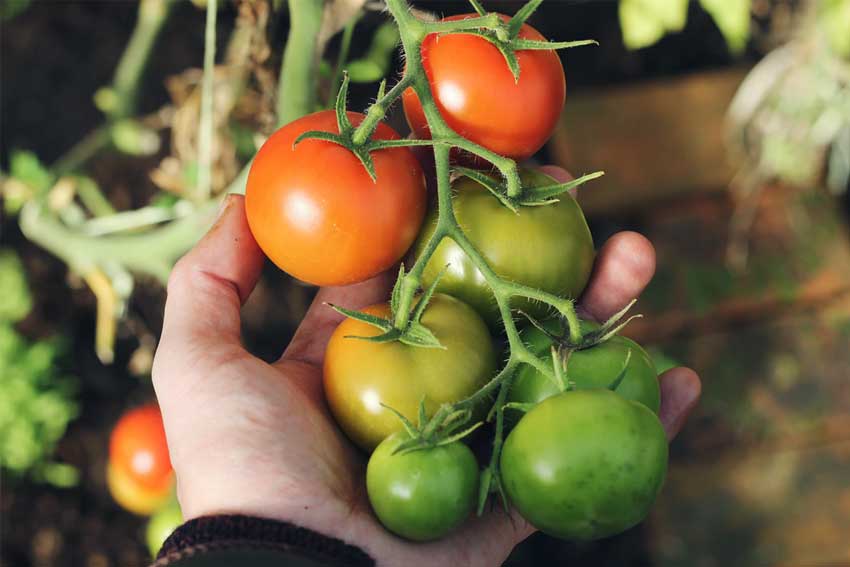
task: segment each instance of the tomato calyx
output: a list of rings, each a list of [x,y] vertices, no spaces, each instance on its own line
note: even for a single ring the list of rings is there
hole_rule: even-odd
[[[343,146],[354,154],[363,165],[373,182],[377,182],[376,172],[372,152],[395,147],[430,146],[440,142],[429,140],[401,139],[389,140],[374,140],[370,138],[379,124],[379,120],[364,121],[361,127],[355,128],[352,124],[347,113],[347,99],[349,80],[348,72],[344,72],[342,82],[336,98],[335,109],[339,133],[314,130],[307,131],[298,136],[293,143],[293,148],[304,140],[313,139],[334,143]],[[370,110],[378,118],[382,118],[383,111],[381,105],[375,104]],[[385,99],[386,79],[379,85],[378,100]]]
[[[380,404],[386,409],[393,413],[402,423],[408,438],[397,446],[391,454],[403,454],[415,451],[444,446],[460,441],[484,424],[480,421],[468,426],[466,425],[472,417],[472,411],[468,409],[461,409],[450,412],[444,417],[436,415],[430,420],[427,416],[424,397],[419,403],[418,422],[416,426],[401,413],[388,405]]]
[[[597,171],[567,182],[537,187],[522,187],[519,195],[514,197],[509,194],[506,182],[502,179],[496,178],[485,172],[461,166],[457,166],[452,169],[457,175],[470,178],[484,187],[507,208],[517,214],[521,207],[542,206],[550,205],[559,202],[558,196],[582,185],[588,181],[604,176],[604,171]]]
[[[445,269],[435,279],[433,283],[424,291],[415,305],[410,312],[403,327],[399,328],[394,322],[400,319],[396,316],[401,308],[401,299],[405,270],[403,263],[399,270],[399,274],[391,296],[390,307],[390,316],[386,318],[354,310],[347,309],[333,304],[327,304],[332,308],[347,317],[369,324],[383,331],[381,335],[367,337],[363,336],[346,336],[346,338],[352,338],[379,343],[398,341],[409,346],[446,349],[433,332],[421,323],[421,319],[429,302],[433,295]]]
[[[523,25],[544,0],[530,0],[512,17],[507,21],[499,20],[494,26],[462,31],[461,33],[478,36],[493,44],[501,53],[514,78],[515,82],[519,81],[521,71],[516,52],[524,50],[556,50],[589,45],[599,45],[596,40],[581,40],[565,42],[554,42],[524,39],[518,36]],[[477,0],[470,0],[470,3],[478,14],[483,17],[489,15]]]

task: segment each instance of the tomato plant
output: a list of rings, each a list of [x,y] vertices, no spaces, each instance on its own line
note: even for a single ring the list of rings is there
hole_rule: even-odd
[[[625,399],[607,389],[566,392],[547,399],[526,414],[506,438],[501,456],[501,474],[507,496],[523,517],[545,533],[575,540],[591,540],[617,534],[637,524],[646,516],[662,485],[666,472],[668,452],[666,436],[659,420],[646,406]]]
[[[415,541],[427,541],[442,537],[460,525],[474,510],[478,489],[478,465],[470,449],[462,443],[457,441],[440,446],[394,453],[407,437],[405,433],[396,433],[382,442],[369,459],[366,476],[367,490],[371,506],[383,525],[396,534]]]
[[[448,35],[429,34],[421,44],[422,61],[437,107],[448,125],[460,135],[497,153],[518,160],[524,160],[540,149],[553,132],[565,101],[565,75],[558,56],[553,50],[518,50],[516,56],[520,72],[517,80],[497,45],[478,35],[460,33]],[[416,137],[430,138],[430,130],[418,96],[411,88],[403,93],[404,112]],[[518,33],[520,39],[545,41],[544,37],[530,25],[523,24]],[[453,21],[471,18],[478,14],[464,14],[450,17],[443,21]],[[503,21],[509,21],[508,16],[500,15]]]
[[[324,386],[328,403],[339,425],[352,440],[364,449],[371,451],[386,437],[402,429],[400,420],[381,404],[388,405],[411,420],[416,418],[420,401],[424,400],[428,416],[433,414],[441,404],[455,402],[471,395],[492,378],[495,371],[496,353],[486,325],[471,307],[452,297],[438,294],[430,300],[421,321],[439,340],[445,348],[422,348],[397,342],[370,342],[356,337],[375,337],[378,333],[374,327],[354,319],[347,319],[334,331],[327,348],[324,366]],[[364,309],[369,315],[384,316],[390,312],[389,305],[381,304]]]
[[[592,238],[583,214],[575,199],[568,194],[561,195],[558,202],[549,205],[520,207],[516,213],[508,209],[481,184],[467,177],[461,177],[453,183],[453,208],[457,221],[471,241],[496,273],[502,278],[546,291],[558,296],[574,298],[582,292],[589,278],[595,255]],[[491,286],[476,265],[456,242],[447,239],[440,243],[424,270],[422,280],[425,285],[432,283],[444,267],[448,266],[437,287],[439,291],[455,296],[475,307],[491,325],[498,325],[501,320]],[[540,171],[520,170],[520,176],[524,187],[531,188],[556,184],[555,180]],[[421,235],[414,248],[416,254],[422,254],[436,226],[438,214],[434,209],[428,215]],[[541,317],[551,310],[549,305],[519,299],[512,306]]]
[[[567,378],[579,389],[607,388],[616,381],[626,362],[625,373],[614,391],[625,398],[642,403],[657,414],[660,406],[660,394],[656,368],[648,354],[639,344],[624,336],[616,335],[607,340],[588,348],[575,350],[569,354],[567,365]],[[508,396],[509,402],[537,403],[560,392],[558,386],[534,368],[524,365],[517,373]],[[532,328],[525,333],[524,340],[532,352],[548,358],[553,341],[540,329]],[[597,329],[598,325],[583,321],[583,330],[588,331]],[[554,322],[549,325],[562,331],[560,323]]]
[[[409,147],[394,147],[373,152],[375,180],[373,180],[359,158],[342,145],[321,139],[304,139],[294,145],[297,138],[309,130],[340,134],[334,111],[322,111],[298,119],[275,132],[260,149],[250,170],[246,192],[246,212],[250,228],[258,244],[276,265],[297,279],[318,285],[345,285],[365,280],[389,268],[402,257],[416,237],[425,211],[425,181],[421,167]],[[383,122],[374,132],[374,139],[395,141],[399,136]],[[361,124],[365,116],[351,112],[346,114],[353,125]]]
[[[109,451],[109,461],[111,466],[122,478],[126,477],[138,486],[154,493],[159,493],[169,490],[173,482],[173,474],[160,409],[154,404],[148,404],[128,411],[122,416],[111,433]]]

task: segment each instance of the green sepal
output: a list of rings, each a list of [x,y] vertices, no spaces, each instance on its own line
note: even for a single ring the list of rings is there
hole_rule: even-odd
[[[494,44],[500,52],[505,60],[506,63],[511,72],[516,84],[519,80],[521,71],[518,59],[512,46],[499,41],[495,41]]]
[[[450,265],[446,264],[436,276],[430,286],[426,289],[420,297],[410,319],[412,322],[419,323],[424,312],[428,304],[433,296],[440,281]]]
[[[427,416],[425,406],[425,395],[420,400],[418,411],[418,427],[420,428],[424,427],[424,426],[427,421]]]
[[[538,403],[522,402],[509,402],[503,406],[503,409],[512,409],[520,411],[526,413],[532,410]]]
[[[612,391],[616,391],[624,379],[627,372],[628,365],[630,361],[632,353],[632,349],[629,349],[622,367],[616,378],[609,384],[608,389]]]
[[[343,76],[341,85],[337,95],[335,106],[335,110],[339,132],[340,136],[348,138],[353,128],[347,114],[347,98],[349,82],[349,76],[347,71],[343,71]]]
[[[565,49],[590,45],[599,45],[598,41],[594,40],[579,40],[563,42],[553,42],[547,41],[531,40],[520,38],[516,38],[511,41],[511,47],[515,50],[556,50]]]
[[[388,405],[381,403],[380,405],[385,409],[392,413],[401,421],[404,428],[408,435],[412,438],[416,437],[418,434],[418,429],[414,426],[412,422],[405,417],[405,416],[395,409]],[[399,452],[400,447],[393,451],[393,455]]]
[[[514,15],[510,20],[508,24],[508,31],[511,38],[516,38],[523,25],[536,10],[539,7],[543,0],[530,0],[521,8]]]
[[[398,306],[400,300],[402,283],[405,275],[405,268],[402,262],[399,267],[399,272],[391,294],[390,303],[391,313],[396,313]]]
[[[376,343],[384,343],[397,341],[401,341],[402,333],[396,329],[392,329],[380,335],[372,336],[347,335],[343,338],[361,340]]]
[[[468,0],[470,4],[478,15],[482,16],[486,16],[487,14],[486,10],[483,7],[478,0]]]
[[[480,517],[483,513],[487,502],[489,500],[491,484],[492,484],[493,472],[489,466],[481,470],[479,481],[479,485],[478,502],[476,510],[476,515]]]
[[[394,329],[393,326],[389,320],[370,314],[345,308],[332,304],[327,304],[333,309],[339,313],[349,318],[357,320],[366,323],[386,332]]]
[[[315,139],[334,143],[342,146],[347,147],[345,140],[337,134],[324,131],[311,130],[303,133],[296,138],[293,142],[293,148],[303,141],[309,139]]]
[[[518,213],[518,208],[512,199],[508,197],[504,190],[504,184],[490,176],[480,171],[464,167],[456,167],[452,170],[460,175],[471,179],[477,182],[483,186],[507,208],[515,213]]]
[[[398,340],[403,343],[412,346],[427,348],[432,348],[447,349],[429,329],[420,323],[411,320],[407,329],[402,332],[399,331],[399,335]]]
[[[551,199],[580,186],[591,180],[604,176],[604,171],[597,171],[592,173],[581,176],[568,182],[528,189],[524,190],[523,195],[519,202],[524,206],[546,205],[557,201],[557,199]]]
[[[376,100],[380,101],[385,95],[386,91],[387,82],[386,78],[383,78],[380,83],[379,85],[378,92],[376,98]]]
[[[377,181],[375,166],[368,147],[354,147],[350,148],[353,154],[360,160],[373,182]]]
[[[457,433],[455,433],[437,442],[435,445],[436,447],[443,446],[456,442],[460,441],[469,435],[483,425],[483,422],[479,421],[467,428]]]

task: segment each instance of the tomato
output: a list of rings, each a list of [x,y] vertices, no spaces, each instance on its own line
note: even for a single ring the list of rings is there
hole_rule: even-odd
[[[115,502],[128,511],[138,515],[149,515],[167,503],[169,499],[173,497],[173,483],[163,487],[154,489],[142,485],[124,469],[110,462],[107,466],[106,473],[107,487]]]
[[[407,437],[407,433],[396,433],[382,442],[369,459],[366,476],[368,496],[375,514],[386,528],[403,537],[417,541],[427,541],[442,537],[463,523],[473,510],[478,492],[478,466],[472,451],[460,441],[441,446],[396,454],[392,453]]]
[[[556,52],[548,50],[516,52],[521,72],[517,83],[501,52],[487,40],[475,35],[459,33],[445,35],[431,34],[423,41],[421,51],[423,64],[437,107],[448,125],[460,135],[499,154],[518,160],[526,159],[540,149],[553,132],[565,101],[565,80],[563,68]],[[412,88],[403,92],[403,107],[409,124],[418,138],[429,138],[430,134],[420,101]],[[531,40],[546,40],[539,32],[529,25],[523,25],[518,37]],[[445,18],[452,20],[474,17],[478,14],[466,14]]]
[[[630,351],[631,353],[625,375],[615,391],[624,398],[642,403],[657,414],[660,406],[660,393],[656,367],[648,354],[639,344],[624,336],[616,335],[605,342],[589,348],[575,351],[570,355],[567,366],[567,377],[579,389],[606,388],[616,380]],[[509,402],[537,403],[561,391],[549,379],[530,366],[524,364],[517,374],[509,394]],[[544,333],[534,327],[525,332],[523,340],[535,354],[548,358],[552,342]],[[595,323],[583,322],[582,328],[585,332],[599,327]],[[548,323],[560,332],[562,327],[559,323]]]
[[[124,414],[113,429],[110,439],[109,460],[113,467],[128,477],[139,486],[153,492],[162,492],[173,484],[173,475],[163,423],[159,408],[153,403],[130,410]]]
[[[163,544],[173,531],[179,527],[183,522],[182,512],[176,498],[172,498],[166,505],[158,510],[150,519],[147,524],[145,532],[145,539],[152,556],[156,557]]]
[[[415,423],[417,419],[420,400],[424,399],[429,417],[443,403],[458,401],[472,394],[493,377],[496,367],[496,353],[486,325],[471,307],[449,296],[434,294],[420,321],[440,340],[445,349],[408,346],[399,342],[375,343],[351,337],[356,336],[376,336],[381,330],[352,318],[344,320],[334,332],[327,347],[324,368],[324,384],[327,401],[338,424],[355,443],[370,452],[389,435],[403,429],[399,418],[380,404],[388,405]],[[389,305],[378,304],[363,311],[382,317],[389,316]]]
[[[562,195],[559,202],[547,206],[522,207],[517,214],[506,208],[478,182],[462,177],[455,181],[453,203],[456,218],[468,237],[500,277],[547,291],[563,297],[577,297],[588,283],[595,255],[592,238],[581,208],[569,194]],[[494,297],[483,276],[458,245],[449,239],[444,239],[429,262],[423,274],[423,285],[430,285],[447,264],[448,268],[439,283],[437,290],[457,297],[473,306],[494,327],[501,323]],[[555,180],[539,171],[521,170],[522,185],[534,187],[555,184]],[[420,255],[436,226],[437,214],[435,209],[429,213],[422,233],[414,248],[416,254]],[[516,298],[511,305],[542,318],[550,311],[547,306]]]
[[[665,433],[656,415],[642,404],[628,400],[607,389],[566,392],[546,399],[524,416],[505,440],[500,462],[503,485],[510,500],[522,516],[541,531],[557,537],[575,540],[594,540],[619,533],[635,525],[644,519],[662,486],[666,472],[668,451]]]
[[[338,133],[335,112],[323,111],[301,118],[281,128],[266,141],[255,158],[249,174],[245,202],[249,226],[259,246],[276,265],[296,278],[317,285],[343,285],[365,280],[389,268],[402,257],[417,236],[426,208],[426,192],[424,174],[417,160],[409,148],[384,149],[372,153],[376,174],[375,183],[355,154],[336,143],[313,139],[304,140],[293,148],[293,143],[300,134],[310,130]],[[377,139],[398,139],[398,135],[388,125],[380,124],[373,137]],[[348,117],[355,126],[363,120],[364,115],[350,112]]]

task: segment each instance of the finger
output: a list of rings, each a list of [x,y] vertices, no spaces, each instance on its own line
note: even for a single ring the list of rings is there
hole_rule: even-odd
[[[217,347],[240,345],[240,308],[255,286],[265,258],[250,232],[245,214],[243,196],[230,195],[224,200],[218,220],[200,242],[176,264],[170,275],[162,334],[155,362],[154,375],[169,362],[191,362],[193,355],[202,356],[212,353]]]
[[[668,440],[672,440],[681,429],[686,419],[697,404],[701,393],[701,383],[697,374],[691,369],[680,367],[666,371],[659,378],[661,393],[661,404],[659,416],[667,434]]]
[[[611,237],[599,251],[589,283],[579,301],[580,309],[583,314],[599,322],[604,321],[625,307],[630,301],[639,296],[651,279],[655,270],[656,260],[654,248],[646,238],[636,232],[621,232]]]
[[[348,286],[332,287],[324,287],[319,290],[303,320],[283,355],[281,360],[296,360],[315,365],[321,364],[325,349],[332,333],[344,317],[331,308],[328,304],[338,305],[345,308],[357,310],[370,305],[387,301],[392,284],[395,272],[390,270],[363,282]]]

